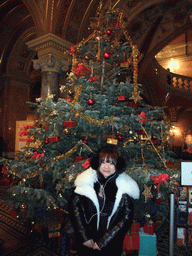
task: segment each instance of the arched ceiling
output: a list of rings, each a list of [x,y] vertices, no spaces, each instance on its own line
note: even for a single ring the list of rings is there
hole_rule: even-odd
[[[44,35],[50,32],[72,44],[75,44],[85,38],[91,33],[90,22],[90,18],[96,15],[100,1],[96,0],[0,0],[0,33],[1,37],[0,44],[0,73],[5,73],[14,66],[18,67],[19,72],[29,71],[29,63],[32,55],[29,51],[27,57],[25,43],[30,40]],[[146,68],[152,58],[172,40],[186,31],[192,28],[190,17],[192,13],[192,0],[103,0],[102,3],[105,7],[110,2],[112,6],[117,7],[123,10],[125,14],[127,24],[127,28],[132,39],[138,45],[140,52],[145,55],[140,64],[141,75],[144,74]]]
[[[95,0],[12,0],[0,0],[0,31],[1,35],[0,48],[1,63],[6,60],[8,54],[21,35],[33,27],[33,38],[38,37],[50,32],[68,41],[73,44],[75,44],[88,36],[92,32],[89,28],[90,22],[90,18],[95,16],[100,0]],[[177,36],[181,34],[191,26],[190,16],[192,7],[192,0],[186,0],[112,0],[112,1],[102,0],[103,7],[110,2],[112,6],[120,8],[124,11],[127,21],[127,25],[130,35],[134,42],[138,45],[141,52],[149,59],[159,52],[161,49]]]

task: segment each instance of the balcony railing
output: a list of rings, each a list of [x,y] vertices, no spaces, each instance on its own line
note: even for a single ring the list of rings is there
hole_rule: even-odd
[[[161,87],[165,89],[166,91],[178,96],[184,97],[188,99],[192,99],[192,77],[183,76],[178,74],[172,73],[165,69],[157,62],[155,58],[154,59],[151,63],[150,63],[148,68],[149,68],[152,73],[152,74],[161,85]]]

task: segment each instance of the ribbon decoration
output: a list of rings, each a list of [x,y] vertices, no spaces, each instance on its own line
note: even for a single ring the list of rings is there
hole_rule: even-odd
[[[188,153],[192,153],[192,147],[189,147],[187,150]]]
[[[140,114],[141,115],[138,114],[136,115],[140,117],[139,122],[143,123],[144,122],[150,120],[146,118],[146,114],[143,110]]]
[[[83,72],[81,71],[87,71],[91,72],[92,70],[90,68],[86,67],[84,63],[78,63],[76,70],[75,68],[76,74],[76,75],[81,74],[79,75],[83,75]]]
[[[69,47],[71,51],[71,53],[75,53],[75,49],[71,46],[69,46]]]
[[[34,152],[34,155],[30,158],[32,159],[36,158],[34,159],[40,159],[40,157],[44,157],[44,153],[40,154],[39,154],[36,152]]]
[[[1,173],[6,174],[8,173],[4,166],[3,165]]]
[[[159,194],[160,185],[165,181],[169,179],[169,175],[167,174],[161,174],[157,176],[153,175],[150,176],[151,180],[152,180],[156,183],[158,184],[157,189]]]
[[[31,141],[31,139],[29,138],[27,138],[27,143],[25,144],[29,144]]]
[[[96,79],[94,75],[93,77],[91,77],[89,78],[90,82],[94,82]]]
[[[84,163],[83,162],[82,166],[87,169],[90,165],[90,158],[86,159]]]
[[[19,133],[19,136],[27,136],[28,134],[27,128],[28,130],[28,128],[34,126],[32,125],[24,125],[24,130]]]

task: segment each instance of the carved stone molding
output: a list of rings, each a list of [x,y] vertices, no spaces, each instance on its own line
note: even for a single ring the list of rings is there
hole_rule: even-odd
[[[38,57],[40,58],[49,54],[51,54],[56,57],[62,60],[66,60],[67,58],[67,57],[64,52],[69,49],[69,45],[71,45],[72,44],[65,40],[64,40],[57,36],[51,33],[49,33],[45,35],[30,41],[26,43],[28,47],[32,50],[37,51]]]
[[[34,60],[33,61],[33,66],[35,70],[41,70],[42,72],[49,71],[47,72],[52,72],[61,73],[62,71],[66,71],[68,68],[68,64],[67,62],[56,57],[52,54],[46,54],[48,55],[38,58],[40,59]]]

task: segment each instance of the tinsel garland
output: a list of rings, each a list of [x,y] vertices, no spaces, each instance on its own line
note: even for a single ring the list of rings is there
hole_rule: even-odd
[[[150,141],[152,146],[159,157],[163,164],[166,169],[168,170],[168,168],[165,162],[165,161],[161,156],[152,142],[151,139],[148,134],[146,130],[142,124],[141,126],[147,137],[148,141]]]
[[[53,158],[49,164],[44,168],[42,170],[36,171],[32,173],[27,174],[25,178],[23,176],[15,174],[18,173],[14,170],[10,170],[10,166],[8,162],[5,162],[4,165],[5,168],[8,172],[14,174],[23,179],[19,182],[19,185],[21,185],[25,183],[26,179],[28,179],[36,177],[38,175],[40,175],[41,176],[43,172],[47,171],[50,167],[52,162],[60,161],[66,158],[72,154],[77,151],[78,147],[81,145],[85,145],[90,151],[90,152],[94,153],[90,147],[81,140],[74,146],[74,147],[64,154]],[[40,182],[42,182],[42,177],[40,177]]]
[[[73,101],[72,102],[72,108],[74,113],[77,114],[82,117],[87,121],[90,123],[97,125],[105,125],[113,122],[113,120],[114,116],[110,116],[112,117],[108,120],[104,120],[106,121],[101,120],[101,121],[88,116],[84,114],[79,110],[75,110],[74,107],[75,103],[78,103],[79,101],[80,96],[82,91],[82,85],[81,85],[76,89],[75,90],[75,96]]]

